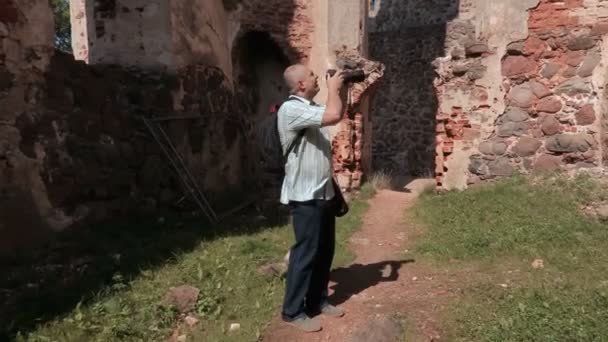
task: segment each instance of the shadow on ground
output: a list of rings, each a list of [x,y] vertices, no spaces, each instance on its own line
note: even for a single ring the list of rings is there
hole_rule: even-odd
[[[382,282],[392,282],[398,280],[399,275],[397,271],[405,264],[416,262],[413,258],[399,261],[385,261],[366,265],[358,264],[353,264],[347,267],[339,268],[333,271],[331,275],[331,280],[337,283],[331,287],[335,291],[329,298],[332,304],[337,305],[344,303],[354,295],[358,294],[363,291]]]
[[[250,234],[287,223],[287,217],[277,211],[263,216],[252,210],[213,226],[197,218],[168,217],[163,220],[138,220],[107,223],[103,225],[78,228],[61,234],[52,242],[27,259],[0,262],[0,341],[11,341],[17,332],[28,332],[37,325],[53,319],[72,310],[78,302],[90,298],[105,287],[111,285],[116,274],[120,274],[123,279],[127,280],[137,277],[142,270],[160,266],[180,255],[193,250],[202,242],[233,235]]]

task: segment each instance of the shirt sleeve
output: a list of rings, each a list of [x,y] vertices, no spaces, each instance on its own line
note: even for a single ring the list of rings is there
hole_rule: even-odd
[[[285,125],[288,130],[297,131],[307,128],[317,128],[321,127],[323,117],[325,110],[325,106],[313,106],[303,103],[294,101],[283,105],[279,111],[283,118]]]

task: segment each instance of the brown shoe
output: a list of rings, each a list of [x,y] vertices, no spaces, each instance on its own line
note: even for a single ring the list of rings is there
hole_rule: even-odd
[[[328,316],[333,317],[340,317],[344,316],[345,312],[341,309],[337,307],[330,304],[327,304],[321,308],[321,313]]]
[[[319,320],[310,318],[308,315],[303,315],[291,321],[287,321],[285,322],[305,332],[317,332],[322,329]]]

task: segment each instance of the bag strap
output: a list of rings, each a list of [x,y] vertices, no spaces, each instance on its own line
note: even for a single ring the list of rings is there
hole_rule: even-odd
[[[295,147],[297,142],[302,139],[305,133],[306,129],[301,129],[298,133],[297,137],[292,141],[287,150],[284,154],[282,158],[287,159],[288,155],[292,152]],[[304,102],[302,100],[296,97],[292,97],[290,96],[287,100],[282,103],[293,100],[296,100],[302,102]]]

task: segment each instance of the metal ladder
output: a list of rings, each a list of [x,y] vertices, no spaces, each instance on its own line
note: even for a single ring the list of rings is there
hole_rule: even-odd
[[[183,159],[178,152],[165,132],[160,122],[164,120],[157,120],[142,116],[141,118],[152,136],[158,144],[166,158],[170,163],[177,174],[186,191],[186,196],[190,196],[212,224],[216,224],[219,220],[217,215],[209,203],[205,196],[200,190],[194,178],[188,169]]]

